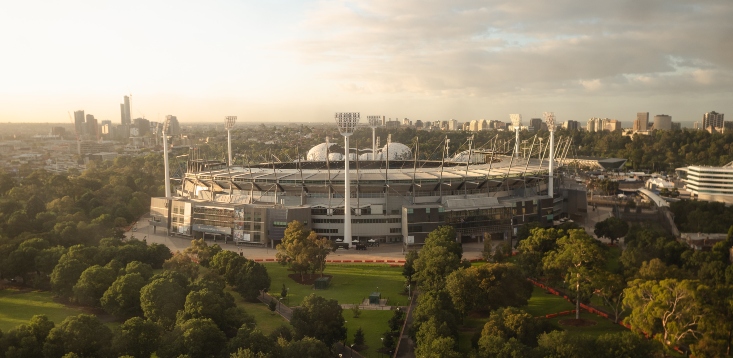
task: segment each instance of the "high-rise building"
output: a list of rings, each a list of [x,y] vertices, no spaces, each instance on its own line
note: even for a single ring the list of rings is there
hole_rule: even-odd
[[[178,121],[176,116],[171,115],[167,115],[166,118],[169,119],[169,127],[167,133],[169,135],[176,135],[180,134],[180,126],[179,121]]]
[[[532,130],[536,132],[542,129],[543,120],[540,118],[531,118],[530,121],[530,127],[532,127],[531,131]]]
[[[606,131],[620,131],[621,129],[621,122],[617,120],[613,119],[603,119],[603,130]]]
[[[579,130],[580,126],[578,121],[570,120],[567,121],[562,124],[562,126],[563,128],[569,130]]]
[[[448,122],[448,130],[457,130],[458,128],[457,120],[455,119],[450,119]]]
[[[649,126],[648,124],[649,116],[649,112],[638,112],[637,114],[637,118],[634,122],[632,130],[636,131],[647,131]]]
[[[672,117],[668,115],[662,114],[660,115],[655,115],[654,118],[653,125],[653,129],[658,130],[671,130],[672,128]]]
[[[721,131],[724,126],[724,114],[715,112],[716,111],[710,111],[712,112],[705,113],[702,120],[702,125],[703,129],[707,130],[711,127],[713,131]]]
[[[79,137],[80,137],[85,133],[84,129],[85,123],[85,117],[84,110],[79,110],[74,112],[74,116],[75,134]]]
[[[86,117],[85,131],[86,135],[88,138],[97,139],[98,126],[97,121],[92,114],[87,114]]]
[[[143,118],[136,118],[134,121],[134,127],[138,129],[137,130],[139,136],[143,136],[147,134],[149,132],[150,128],[150,124],[148,120]]]
[[[591,118],[587,120],[586,130],[589,132],[596,132],[598,127],[597,122],[600,120],[597,118]]]
[[[131,125],[132,121],[131,117],[130,100],[128,96],[124,96],[124,103],[120,104],[121,112],[121,124],[126,125]]]

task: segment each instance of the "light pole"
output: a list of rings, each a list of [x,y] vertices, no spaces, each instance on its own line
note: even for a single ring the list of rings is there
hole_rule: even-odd
[[[381,357],[381,354],[384,349],[384,337],[380,337],[380,338],[382,342],[382,346],[379,350],[380,354]]]
[[[355,344],[351,344],[350,346],[351,350],[350,353],[350,357],[353,357],[354,345]]]
[[[228,166],[232,166],[233,161],[232,160],[231,138],[231,130],[235,124],[237,119],[237,116],[229,116],[225,117],[225,127],[227,131],[228,141]]]
[[[337,112],[335,115],[335,119],[340,133],[344,138],[345,147],[344,170],[344,182],[345,186],[344,201],[344,242],[350,249],[352,245],[352,235],[350,193],[349,166],[349,156],[350,152],[349,137],[353,134],[360,119],[360,112]]]
[[[171,115],[167,115],[164,123],[162,131],[163,139],[164,159],[165,181],[165,197],[171,197],[170,184],[169,161],[168,158],[168,149],[167,136],[171,121],[172,117]]]
[[[376,137],[375,133],[376,129],[377,128],[381,126],[381,117],[379,116],[367,116],[369,126],[372,130],[372,160],[376,160],[376,153],[377,149],[376,142]]]
[[[519,133],[522,121],[522,119],[521,114],[510,114],[511,123],[514,128],[516,137],[515,142],[515,157],[519,157],[519,151],[520,147],[519,143],[519,137],[520,137]]]
[[[550,133],[550,137],[549,170],[548,191],[548,195],[552,198],[554,197],[553,178],[554,160],[554,141],[555,121],[555,117],[554,112],[544,112],[544,118],[547,124],[548,129]],[[553,214],[554,212],[554,201],[553,203]]]

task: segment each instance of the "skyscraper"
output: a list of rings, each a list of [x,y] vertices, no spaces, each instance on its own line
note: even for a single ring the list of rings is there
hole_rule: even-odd
[[[132,123],[130,105],[130,101],[128,96],[124,96],[124,103],[120,104],[121,112],[121,124],[126,125],[124,124],[129,125]]]
[[[710,111],[712,112],[705,113],[703,117],[702,124],[703,129],[708,129],[712,127],[714,130],[721,131],[724,126],[724,114],[715,112],[716,111]]]
[[[79,110],[74,112],[74,119],[75,131],[77,136],[80,137],[85,133],[84,129],[85,121],[85,117],[84,110]]]
[[[97,130],[98,126],[97,121],[92,114],[87,114],[86,117],[85,133],[87,137],[95,139],[97,139]]]
[[[543,120],[540,118],[531,118],[530,121],[530,125],[532,128],[532,130],[536,132],[542,129]]]
[[[649,117],[649,112],[638,112],[637,115],[637,119],[634,121],[633,128],[634,131],[647,131],[649,127],[648,125]]]
[[[672,120],[671,116],[662,114],[662,115],[654,115],[653,129],[658,130],[671,130],[672,128]]]

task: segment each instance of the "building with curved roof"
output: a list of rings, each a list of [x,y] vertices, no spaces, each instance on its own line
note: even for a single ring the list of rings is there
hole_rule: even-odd
[[[530,221],[537,221],[543,226],[551,224],[554,217],[561,213],[562,196],[551,198],[547,195],[548,159],[524,158],[474,149],[469,163],[467,152],[458,153],[452,160],[435,161],[415,160],[409,147],[400,143],[392,142],[377,153],[377,160],[362,160],[366,153],[350,165],[350,208],[344,207],[345,177],[343,155],[338,153],[336,144],[322,143],[311,148],[304,161],[263,163],[247,166],[228,166],[222,162],[191,161],[187,172],[172,198],[153,198],[151,206],[151,224],[181,235],[230,240],[240,243],[274,247],[281,239],[288,222],[298,220],[317,233],[337,242],[344,237],[344,212],[350,209],[353,239],[363,242],[401,243],[407,246],[422,244],[428,233],[442,225],[451,225],[456,229],[459,241],[481,240],[489,237],[503,239],[511,237],[518,226]],[[363,151],[353,149],[352,158]]]

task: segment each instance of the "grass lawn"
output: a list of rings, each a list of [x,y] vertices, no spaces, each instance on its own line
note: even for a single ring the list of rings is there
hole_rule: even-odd
[[[617,246],[613,246],[608,248],[608,254],[606,264],[606,270],[610,272],[615,273],[620,270],[620,264],[621,248]]]
[[[288,277],[287,267],[274,263],[264,263],[271,278],[270,294],[279,297],[283,283],[288,289],[289,307],[298,306],[307,295],[314,293],[327,299],[335,299],[341,304],[353,304],[360,303],[372,293],[378,290],[383,298],[388,298],[387,306],[407,306],[409,297],[402,295],[404,284],[401,267],[391,267],[387,265],[352,264],[327,264],[324,274],[333,276],[330,287],[325,290],[313,290],[310,285],[300,285]]]
[[[459,344],[459,352],[466,354],[470,353],[471,347],[471,340],[476,332],[481,332],[485,324],[488,320],[488,315],[484,317],[468,317],[464,319],[464,323],[459,329],[458,346]]]
[[[348,344],[353,344],[354,334],[361,326],[365,339],[365,344],[369,347],[359,353],[365,357],[379,357],[378,349],[381,348],[382,342],[380,338],[384,335],[382,334],[389,329],[388,324],[389,319],[393,316],[394,311],[362,310],[359,318],[353,318],[353,312],[349,309],[343,310],[343,316],[347,322],[346,325],[347,328]]]
[[[588,335],[596,337],[606,333],[614,333],[627,331],[627,329],[619,325],[615,324],[611,321],[582,310],[580,315],[581,319],[591,320],[597,323],[593,326],[581,327],[564,326],[559,324],[558,322],[563,319],[574,318],[574,315],[557,317],[550,319],[550,321],[560,326],[564,330],[570,333]]]
[[[53,301],[51,292],[33,291],[21,291],[6,289],[0,291],[0,330],[5,332],[19,325],[28,323],[33,315],[45,315],[57,325],[67,317],[84,313],[84,311],[76,308],[69,307]]]
[[[549,314],[575,309],[575,306],[564,299],[564,298],[547,293],[546,291],[537,287],[534,287],[532,295],[527,306],[522,308],[527,312],[534,316],[543,316]]]
[[[266,335],[272,332],[276,328],[282,325],[290,327],[290,323],[278,314],[271,311],[269,309],[264,303],[258,302],[254,303],[245,301],[241,296],[230,287],[226,287],[225,291],[230,293],[234,297],[236,305],[247,313],[254,316],[258,328]]]

